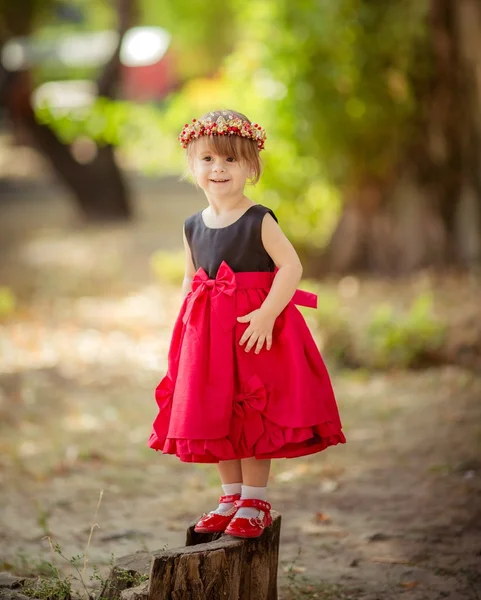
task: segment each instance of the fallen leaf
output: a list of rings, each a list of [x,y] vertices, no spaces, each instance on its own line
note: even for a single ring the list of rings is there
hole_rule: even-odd
[[[326,513],[321,512],[317,512],[315,516],[316,523],[317,522],[326,522],[324,523],[332,522],[332,518]]]

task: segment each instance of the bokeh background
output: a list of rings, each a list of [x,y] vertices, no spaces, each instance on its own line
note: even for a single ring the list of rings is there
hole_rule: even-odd
[[[64,577],[84,596],[100,585],[93,572],[107,573],[111,556],[182,545],[186,524],[215,503],[220,490],[214,466],[184,465],[145,446],[156,411],[153,390],[164,374],[171,329],[180,304],[180,285],[183,275],[182,222],[206,204],[205,196],[182,177],[187,165],[176,138],[184,123],[209,110],[232,107],[267,128],[263,178],[247,195],[273,209],[304,263],[303,287],[319,293],[319,309],[304,311],[332,375],[348,443],[315,456],[273,463],[269,498],[284,516],[279,575],[282,598],[477,598],[481,597],[480,485],[481,465],[481,6],[478,0],[298,0],[191,0],[0,0],[0,493],[1,499],[0,568],[17,574],[53,576],[57,594]]]

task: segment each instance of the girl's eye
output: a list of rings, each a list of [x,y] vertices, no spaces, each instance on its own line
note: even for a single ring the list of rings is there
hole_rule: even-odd
[[[235,158],[233,157],[228,157],[227,160],[227,162],[234,162],[235,160]]]
[[[207,156],[202,159],[205,161],[210,161],[211,159],[211,157],[209,156]]]

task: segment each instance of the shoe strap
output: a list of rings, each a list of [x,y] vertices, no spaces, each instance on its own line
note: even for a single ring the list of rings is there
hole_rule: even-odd
[[[240,494],[232,494],[230,495],[226,495],[220,496],[219,501],[219,503],[233,503],[238,500],[240,499]]]
[[[212,515],[219,515],[223,517],[229,517],[236,513],[238,511],[237,510],[234,505],[232,508],[231,508],[227,511],[220,511],[217,509],[213,510],[215,511],[210,511],[209,516]]]
[[[265,501],[258,499],[246,499],[242,498],[239,500],[235,501],[236,508],[245,507],[250,507],[257,508],[262,511],[267,512],[271,510],[271,504]]]

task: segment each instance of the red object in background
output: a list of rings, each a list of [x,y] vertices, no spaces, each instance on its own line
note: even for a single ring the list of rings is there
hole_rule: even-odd
[[[151,65],[143,66],[121,66],[121,94],[124,99],[135,101],[153,101],[162,99],[175,88],[178,82],[175,71],[175,63],[173,54],[169,50],[159,61]]]

